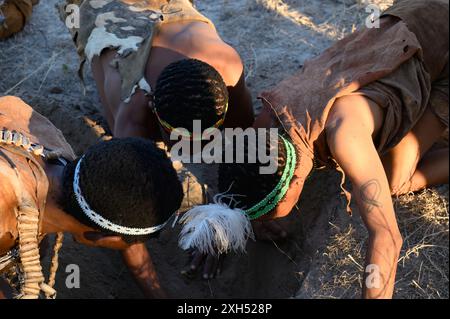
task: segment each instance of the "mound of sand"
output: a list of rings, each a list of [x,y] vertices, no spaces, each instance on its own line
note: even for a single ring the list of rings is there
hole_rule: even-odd
[[[250,297],[273,298],[326,298],[359,297],[362,281],[362,268],[367,234],[355,209],[354,217],[347,217],[338,185],[338,173],[318,171],[307,184],[297,211],[288,218],[290,238],[282,243],[251,242],[246,256],[227,256],[223,274],[217,279],[206,281],[188,279],[179,274],[188,261],[186,254],[177,248],[177,229],[164,230],[159,238],[151,240],[148,244],[162,283],[172,297],[187,298],[235,298]],[[260,105],[256,98],[258,92],[273,85],[300,67],[306,59],[317,55],[334,41],[351,32],[368,17],[361,0],[197,0],[199,9],[214,21],[221,35],[240,52],[246,65],[247,80],[255,98],[255,108],[259,110]],[[78,154],[104,136],[107,130],[100,112],[100,103],[92,78],[87,77],[87,93],[84,97],[77,76],[77,55],[68,33],[58,18],[54,7],[58,0],[47,0],[35,7],[33,18],[24,31],[8,41],[0,43],[0,95],[12,94],[19,96],[47,117],[61,129]],[[395,297],[400,298],[448,298],[449,250],[448,223],[448,185],[414,195],[403,196],[395,203],[405,244],[400,258]],[[142,296],[123,264],[118,252],[82,247],[68,238],[62,250],[57,285],[60,298],[138,298]],[[67,289],[65,285],[65,269],[68,264],[78,264],[81,271],[81,289]],[[391,0],[370,1],[385,6],[392,4]]]

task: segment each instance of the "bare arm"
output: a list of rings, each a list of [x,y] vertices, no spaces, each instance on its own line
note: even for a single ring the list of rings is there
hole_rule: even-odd
[[[150,138],[154,140],[160,140],[160,134],[159,127],[152,112],[148,107],[149,99],[142,90],[137,90],[131,97],[128,103],[123,102],[121,96],[121,77],[117,69],[111,66],[111,63],[117,54],[115,50],[107,50],[99,57],[95,57],[91,66],[103,106],[103,110],[109,126],[114,136],[119,138],[128,137],[137,137]]]
[[[168,298],[161,287],[149,253],[144,243],[138,243],[130,246],[121,252],[125,263],[135,279],[141,290],[147,298],[158,298],[156,299]]]
[[[239,54],[234,48],[220,40],[213,40],[207,50],[205,56],[205,61],[208,61],[218,70],[227,86],[229,98],[229,108],[225,120],[224,126],[230,128],[246,128],[251,127],[254,121],[254,113],[251,93],[246,84],[244,66],[241,58]]]
[[[239,80],[236,85],[232,87],[228,87],[229,95],[229,110],[226,116],[225,127],[236,128],[234,127],[239,127],[244,129],[252,126],[254,119],[254,113],[251,93],[250,92],[246,85],[245,80],[244,72],[242,70],[241,76]]]
[[[327,124],[327,137],[330,150],[335,159],[353,183],[353,193],[359,208],[360,213],[369,233],[369,239],[366,257],[366,272],[371,272],[370,276],[366,273],[366,279],[363,291],[363,298],[391,298],[393,294],[398,259],[402,243],[402,239],[398,228],[388,182],[383,166],[372,140],[372,135],[376,128],[376,121],[368,107],[346,104],[334,106],[330,114]]]
[[[144,91],[138,90],[131,98],[131,100],[127,103],[121,102],[114,126],[113,131],[113,135],[118,138],[131,137],[139,137],[148,138],[157,141],[161,140],[161,137],[158,124],[149,107],[149,98],[145,96]]]

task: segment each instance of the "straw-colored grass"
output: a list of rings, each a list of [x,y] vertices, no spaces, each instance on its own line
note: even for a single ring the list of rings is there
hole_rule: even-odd
[[[395,297],[400,298],[448,298],[449,272],[449,241],[448,186],[443,186],[438,188],[428,189],[418,193],[405,195],[395,200],[395,207],[398,221],[404,242],[399,260],[396,280]],[[359,218],[354,217],[343,229],[334,225],[330,225],[332,236],[326,246],[321,262],[320,288],[315,293],[315,297],[327,297],[352,298],[359,297],[363,283],[362,279],[367,236]]]

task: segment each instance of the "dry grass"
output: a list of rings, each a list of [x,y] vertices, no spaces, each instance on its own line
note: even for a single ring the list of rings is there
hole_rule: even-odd
[[[395,200],[395,207],[400,229],[404,239],[404,243],[398,263],[395,294],[395,298],[421,298],[426,299],[449,298],[449,213],[448,186],[442,186],[434,189],[428,189],[416,194],[408,194]],[[364,228],[359,218],[354,217],[350,220],[339,218],[334,223],[330,224],[331,236],[320,259],[321,267],[319,279],[321,281],[320,288],[314,293],[314,297],[321,298],[354,298],[359,296],[362,288],[362,279],[367,236]],[[335,225],[340,223],[340,227]]]
[[[335,299],[348,298],[357,298],[361,292],[363,278],[364,254],[364,241],[360,237],[360,232],[355,230],[355,226],[351,224],[343,228],[340,227],[330,221],[331,233],[332,234],[324,248],[318,250],[316,266],[320,268],[313,276],[313,280],[317,280],[318,282],[310,293],[310,297],[315,298],[331,298]]]
[[[399,223],[404,239],[404,247],[399,261],[398,292],[415,298],[448,298],[449,272],[449,209],[448,186],[435,189],[427,190],[415,195],[411,194],[403,196],[395,202]]]

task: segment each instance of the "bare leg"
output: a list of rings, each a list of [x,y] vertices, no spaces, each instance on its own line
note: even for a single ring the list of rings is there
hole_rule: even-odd
[[[398,195],[405,194],[409,192],[415,192],[423,189],[427,187],[449,183],[449,149],[447,148],[426,153],[418,165],[417,168],[409,182],[408,182],[398,191]]]
[[[445,129],[445,127],[439,119],[428,109],[410,133],[408,133],[399,143],[382,158],[383,163],[388,179],[392,195],[398,195],[405,192],[412,180],[419,163],[424,156],[441,136]],[[431,173],[431,166],[426,171],[431,181],[448,180],[448,171],[442,170]],[[424,184],[420,180],[420,172],[415,178],[418,184]],[[436,175],[443,174],[440,179]]]

